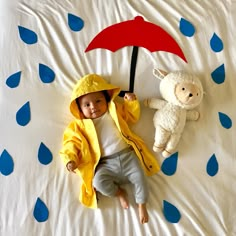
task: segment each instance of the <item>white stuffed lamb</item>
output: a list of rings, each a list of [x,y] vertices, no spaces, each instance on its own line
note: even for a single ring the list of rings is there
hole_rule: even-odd
[[[183,71],[178,71],[167,73],[161,70],[155,69],[153,71],[154,76],[155,76],[161,80],[160,85],[160,92],[164,100],[160,99],[153,98],[147,99],[144,102],[145,105],[149,107],[157,110],[153,118],[154,125],[156,130],[155,133],[155,141],[152,149],[156,152],[162,152],[162,157],[167,157],[171,155],[175,150],[180,138],[184,128],[186,120],[198,120],[199,116],[199,112],[193,109],[201,103],[203,96],[203,88],[201,82],[199,78],[192,74],[187,73]]]

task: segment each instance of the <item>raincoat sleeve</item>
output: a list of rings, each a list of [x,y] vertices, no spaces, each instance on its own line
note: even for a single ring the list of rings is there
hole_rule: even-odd
[[[65,130],[64,132],[63,139],[62,149],[60,151],[60,155],[65,165],[70,161],[75,161],[77,165],[78,166],[81,153],[80,151],[81,149],[81,143],[80,132],[78,132],[78,128],[75,122],[71,122]]]
[[[118,112],[127,123],[135,123],[139,120],[140,116],[140,104],[138,100],[129,101],[127,100],[123,100],[125,101],[121,104],[122,103],[118,103],[116,104],[117,110]]]

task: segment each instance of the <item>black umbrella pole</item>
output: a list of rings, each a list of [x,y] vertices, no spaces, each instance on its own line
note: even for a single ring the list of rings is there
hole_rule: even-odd
[[[136,68],[138,53],[138,48],[139,47],[135,46],[133,48],[131,59],[130,75],[130,84],[129,91],[133,93],[134,91],[134,86],[135,76]]]
[[[125,93],[128,92],[132,93],[134,92],[134,88],[135,74],[137,61],[138,53],[138,48],[139,47],[135,46],[134,45],[131,58],[130,75],[129,91],[121,91],[119,94],[120,97],[124,97]]]

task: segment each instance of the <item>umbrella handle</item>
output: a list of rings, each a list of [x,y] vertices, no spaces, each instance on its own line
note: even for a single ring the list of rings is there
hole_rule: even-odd
[[[130,75],[130,82],[129,91],[132,92],[134,91],[134,86],[135,74],[137,61],[138,53],[138,48],[139,47],[135,46],[133,48],[131,59]]]
[[[133,93],[134,89],[135,74],[137,61],[138,53],[138,46],[134,46],[133,49],[131,59],[130,74],[130,78],[129,91],[121,91],[119,94],[120,97],[124,97],[124,96],[126,92],[130,92]]]

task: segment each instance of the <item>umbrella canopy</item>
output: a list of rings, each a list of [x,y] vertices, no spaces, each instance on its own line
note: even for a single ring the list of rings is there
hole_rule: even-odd
[[[129,91],[133,93],[135,70],[138,52],[138,47],[143,47],[147,49],[151,52],[158,51],[163,51],[172,53],[178,56],[186,62],[187,61],[181,49],[176,41],[163,29],[159,26],[155,24],[145,21],[142,16],[138,16],[133,19],[135,20],[130,20],[118,23],[110,26],[106,28],[96,35],[89,44],[85,50],[85,52],[95,49],[100,48],[109,50],[113,52],[117,51],[117,50],[126,46],[134,46],[133,51],[131,65],[130,83],[130,87]]]

